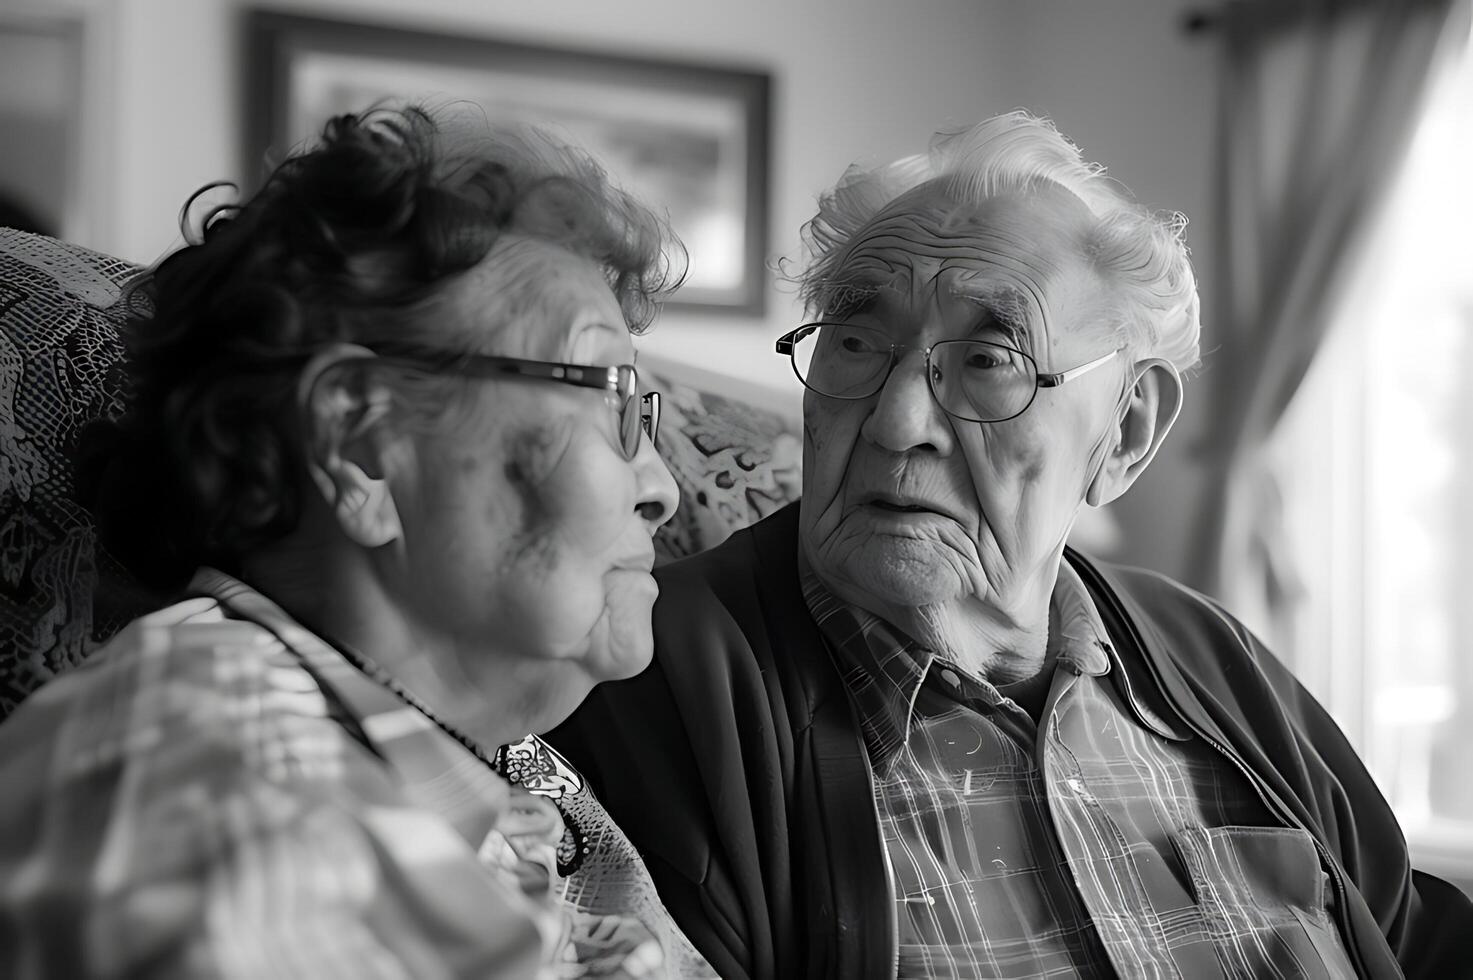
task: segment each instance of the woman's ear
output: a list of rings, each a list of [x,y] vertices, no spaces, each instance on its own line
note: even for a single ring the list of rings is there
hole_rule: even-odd
[[[392,405],[392,392],[368,371],[356,370],[375,356],[370,350],[350,344],[335,344],[317,354],[304,369],[298,384],[298,402],[307,471],[346,537],[367,548],[378,548],[400,538],[403,529],[385,470],[384,450],[391,434],[384,425]]]
[[[1093,506],[1102,506],[1121,496],[1145,470],[1166,438],[1181,409],[1183,390],[1180,374],[1170,362],[1156,357],[1135,364],[1136,379],[1125,399],[1125,412],[1121,419],[1118,440],[1106,456],[1104,463],[1087,489],[1086,502]]]

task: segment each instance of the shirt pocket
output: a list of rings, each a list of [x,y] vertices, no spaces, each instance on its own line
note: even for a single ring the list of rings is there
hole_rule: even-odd
[[[1186,828],[1172,838],[1190,880],[1190,884],[1226,977],[1244,980],[1263,978],[1352,978],[1356,977],[1336,926],[1325,907],[1327,878],[1311,835],[1300,829],[1231,826],[1215,828]]]

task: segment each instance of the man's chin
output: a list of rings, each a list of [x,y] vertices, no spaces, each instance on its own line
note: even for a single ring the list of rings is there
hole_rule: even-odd
[[[864,562],[858,567],[841,573],[838,582],[829,586],[837,595],[867,610],[883,616],[897,612],[908,612],[952,602],[963,594],[963,584],[950,568],[932,563],[900,562]]]
[[[919,582],[914,579],[897,579],[882,578],[861,585],[859,592],[871,600],[859,604],[881,615],[887,610],[914,612],[926,607],[934,607],[950,603],[958,598],[958,591],[954,578],[946,583]]]

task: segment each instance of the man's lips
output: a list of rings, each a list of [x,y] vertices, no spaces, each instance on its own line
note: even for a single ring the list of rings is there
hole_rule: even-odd
[[[947,508],[922,498],[890,494],[867,494],[860,498],[860,506],[871,507],[880,510],[898,514],[930,514],[956,520],[955,515]]]

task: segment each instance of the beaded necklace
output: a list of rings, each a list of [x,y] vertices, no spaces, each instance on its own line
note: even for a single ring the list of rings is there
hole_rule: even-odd
[[[348,662],[368,678],[387,690],[404,703],[424,716],[441,731],[464,747],[500,777],[520,787],[525,773],[508,771],[506,746],[499,747],[493,756],[488,756],[477,742],[441,718],[398,680],[377,664],[360,653],[345,646],[334,646]],[[588,838],[574,816],[558,797],[537,793],[554,804],[562,818],[564,830],[556,849],[559,874],[565,878],[582,867],[588,851]]]
[[[362,675],[431,722],[436,728],[462,746],[494,773],[523,792],[536,795],[551,802],[561,815],[564,830],[556,848],[557,871],[565,878],[577,871],[588,855],[589,839],[580,822],[558,793],[535,790],[527,786],[528,778],[542,774],[541,759],[530,763],[524,759],[508,757],[507,746],[500,746],[494,756],[488,756],[478,743],[442,719],[425,703],[374,661],[347,645],[329,640],[324,635],[307,633],[312,645],[322,645],[336,653]],[[330,687],[311,665],[310,658],[298,651],[291,635],[293,630],[300,629],[281,608],[243,583],[224,574],[205,568],[207,585],[191,588],[185,596],[208,598],[218,603],[224,612],[256,623],[274,636],[284,649],[295,653],[320,687]],[[556,753],[533,735],[526,740],[537,744],[542,755]]]

